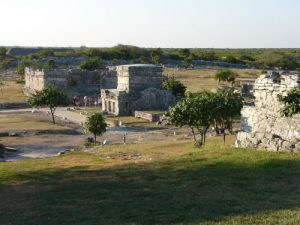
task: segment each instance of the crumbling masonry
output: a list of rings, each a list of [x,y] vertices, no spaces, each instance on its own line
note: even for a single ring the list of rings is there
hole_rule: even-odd
[[[280,94],[286,94],[291,89],[300,85],[300,74],[281,74],[273,72],[269,72],[268,74],[260,76],[255,83],[253,89],[255,100],[254,105],[246,106],[242,109],[241,128],[241,132],[238,132],[236,144],[237,147],[247,147],[272,150],[273,151],[300,151],[300,115],[296,115],[291,118],[282,117],[280,114],[280,109],[282,106],[276,97]]]
[[[67,95],[71,98],[74,96],[93,96],[95,97],[100,95],[100,89],[105,88],[116,88],[117,82],[117,75],[114,69],[107,70],[103,70],[89,71],[78,69],[65,69],[43,70],[34,70],[30,68],[25,68],[25,85],[24,90],[25,94],[29,95],[35,92],[35,91],[39,91],[51,85],[64,90]]]
[[[170,91],[163,90],[162,85],[163,76],[162,71],[162,67],[153,65],[138,64],[136,65],[126,65],[117,67],[117,76],[118,84],[116,89],[101,89],[102,107],[102,111],[117,115],[133,115],[135,110],[167,110],[170,106],[174,106],[176,103],[176,99]]]
[[[163,90],[162,85],[163,76],[162,71],[162,67],[153,65],[137,64],[139,65],[126,65],[115,67],[111,67],[104,70],[90,71],[78,69],[33,70],[27,67],[25,71],[25,83],[24,92],[28,95],[41,90],[51,85],[61,89],[68,95],[70,99],[75,96],[80,96],[82,100],[85,95],[89,98],[97,99],[101,96],[102,111],[116,115],[133,115],[135,110],[165,110],[176,104],[176,99],[170,91]]]

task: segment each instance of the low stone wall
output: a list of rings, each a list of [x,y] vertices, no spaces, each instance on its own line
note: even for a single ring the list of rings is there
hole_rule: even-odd
[[[244,106],[242,110],[241,125],[241,132],[238,132],[236,144],[237,147],[247,147],[272,150],[275,151],[300,151],[300,115],[296,115],[291,118],[281,117],[280,110],[282,106],[278,100],[278,95],[280,94],[285,95],[290,90],[295,87],[298,87],[300,82],[300,74],[280,74],[272,72],[261,76],[256,80],[253,89],[255,100],[253,106]]]
[[[144,111],[135,111],[134,115],[135,115],[136,118],[139,118],[150,121],[151,122],[157,122],[159,121],[162,114],[160,113],[152,113]]]
[[[0,110],[3,109],[1,110],[6,109],[16,109],[27,108],[30,106],[26,103],[0,103]]]

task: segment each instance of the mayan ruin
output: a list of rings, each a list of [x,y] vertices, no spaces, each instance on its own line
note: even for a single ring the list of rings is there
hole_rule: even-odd
[[[290,118],[283,117],[280,113],[280,110],[282,106],[278,101],[278,94],[285,94],[293,88],[300,86],[300,73],[286,73],[270,72],[267,74],[261,75],[255,82],[253,89],[255,100],[254,105],[246,106],[242,109],[241,126],[241,132],[238,133],[236,144],[237,147],[244,147],[266,149],[276,151],[282,151],[286,150],[291,151],[300,151],[300,118],[298,114]]]
[[[163,90],[162,85],[162,81],[163,77],[162,72],[162,67],[153,65],[126,65],[122,66],[118,66],[116,70],[117,72],[117,89],[101,89],[102,106],[102,110],[117,115],[133,115],[135,110],[167,110],[171,106],[175,106],[176,100],[170,91]]]
[[[54,86],[59,88],[65,91],[70,98],[74,96],[85,96],[94,97],[100,95],[100,89],[105,88],[116,88],[117,82],[117,76],[115,70],[104,70],[89,71],[78,69],[52,69],[36,70],[29,68],[25,68],[25,81],[24,92],[28,95],[41,90],[49,86]]]
[[[300,225],[300,0],[109,0],[47,0],[1,0],[0,69],[0,225]]]

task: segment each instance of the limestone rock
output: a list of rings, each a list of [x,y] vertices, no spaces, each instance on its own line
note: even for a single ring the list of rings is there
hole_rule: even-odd
[[[298,87],[300,83],[300,73],[290,74],[280,74],[276,72],[269,72],[268,74],[262,75],[257,79],[253,87],[253,93],[255,100],[253,105],[244,106],[241,113],[242,114],[241,121],[241,132],[238,133],[236,143],[236,147],[250,147],[266,149],[277,151],[300,151],[300,146],[299,142],[300,138],[300,115],[296,115],[291,118],[282,117],[280,114],[281,105],[276,97],[280,94],[285,94],[294,87]]]

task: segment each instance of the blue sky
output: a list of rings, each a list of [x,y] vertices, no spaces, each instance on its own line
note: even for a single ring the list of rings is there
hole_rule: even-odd
[[[113,46],[117,44],[128,44],[143,47],[188,47],[213,48],[300,48],[300,0],[294,0],[0,0],[0,18],[1,22],[0,39],[0,45],[45,46],[81,46],[98,47]]]

